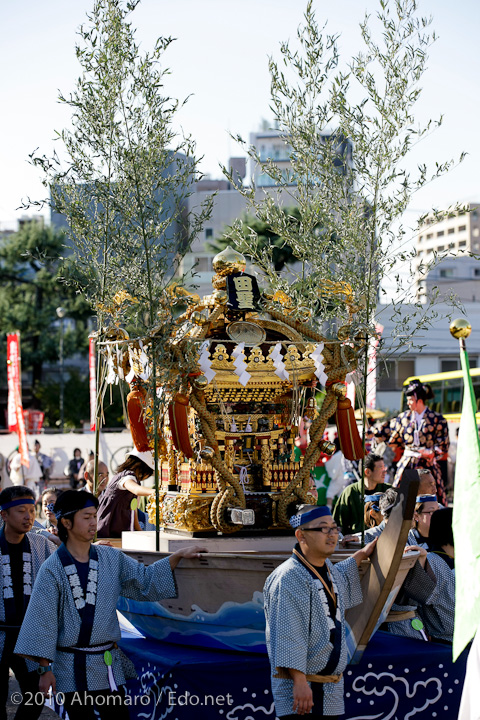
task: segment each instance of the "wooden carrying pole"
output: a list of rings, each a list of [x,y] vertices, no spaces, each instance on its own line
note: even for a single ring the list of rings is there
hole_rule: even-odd
[[[393,602],[409,569],[416,561],[419,553],[414,553],[403,558],[404,551],[413,516],[419,483],[418,471],[406,469],[403,474],[401,484],[397,489],[398,495],[397,503],[393,509],[384,530],[379,538],[366,571],[361,578],[363,601],[361,605],[346,611],[346,620],[350,627],[355,640],[356,650],[350,663],[358,664],[383,612],[385,618]]]

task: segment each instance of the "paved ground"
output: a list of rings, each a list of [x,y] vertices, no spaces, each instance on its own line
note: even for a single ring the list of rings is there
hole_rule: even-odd
[[[7,716],[8,720],[13,720],[14,717],[17,710],[17,706],[12,703],[10,699],[13,693],[19,692],[19,687],[17,682],[13,675],[10,672],[9,695],[9,700],[7,704]],[[41,720],[58,720],[59,716],[49,708],[44,708],[40,716]],[[20,716],[17,720],[23,720]]]

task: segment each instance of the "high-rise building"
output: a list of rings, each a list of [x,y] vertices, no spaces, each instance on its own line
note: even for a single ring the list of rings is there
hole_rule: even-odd
[[[480,203],[471,203],[460,211],[446,211],[439,220],[432,215],[427,217],[415,236],[415,246],[417,254],[416,273],[417,290],[419,295],[428,295],[432,288],[437,287],[443,296],[452,292],[456,293],[461,300],[468,301],[480,300],[480,262],[470,257],[471,253],[480,254]],[[426,266],[439,255],[444,256],[430,271],[426,272]]]

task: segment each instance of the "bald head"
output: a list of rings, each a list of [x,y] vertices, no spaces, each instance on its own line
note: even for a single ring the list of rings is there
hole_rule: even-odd
[[[108,470],[107,465],[103,462],[99,461],[98,466],[98,488],[100,493],[104,489],[108,481]],[[95,468],[95,460],[90,460],[87,464],[85,469],[84,476],[85,481],[88,488],[90,492],[93,492],[93,487]]]

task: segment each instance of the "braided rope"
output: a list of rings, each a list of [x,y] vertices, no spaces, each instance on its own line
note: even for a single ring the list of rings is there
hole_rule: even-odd
[[[328,387],[326,396],[319,414],[313,422],[310,431],[310,443],[306,450],[302,467],[291,482],[282,491],[278,502],[277,511],[278,520],[282,525],[289,526],[287,514],[287,508],[293,494],[302,502],[306,502],[309,483],[309,475],[311,470],[315,465],[321,453],[320,445],[328,420],[335,411],[337,404],[337,399],[332,389]]]

